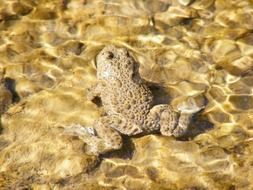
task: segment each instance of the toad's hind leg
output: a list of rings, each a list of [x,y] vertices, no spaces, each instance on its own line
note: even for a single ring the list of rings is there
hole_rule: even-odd
[[[134,122],[129,121],[123,117],[122,117],[119,115],[112,115],[109,117],[111,121],[113,121],[110,126],[112,128],[113,128],[118,131],[122,134],[130,136],[139,134],[143,132],[142,128],[138,125],[133,123]]]
[[[177,112],[174,110],[170,106],[162,112],[160,120],[160,131],[162,135],[169,136],[174,135],[172,136],[178,137],[182,137],[186,135],[188,131],[189,127],[193,114],[194,113],[189,113]]]
[[[78,124],[75,124],[65,127],[65,132],[69,135],[73,135],[78,137],[83,141],[85,142],[86,146],[86,151],[87,153],[96,154],[102,154],[111,151],[120,149],[122,146],[122,139],[120,134],[114,129],[111,126],[115,125],[114,120],[114,119],[109,116],[105,116],[96,120],[93,127],[84,127]]]
[[[189,124],[191,120],[192,114],[182,113],[176,112],[171,106],[166,104],[161,104],[163,105],[158,105],[153,107],[150,112],[148,118],[149,121],[153,124],[149,126],[149,130],[154,131],[160,129],[161,134],[165,136],[172,136],[179,137],[183,136],[187,133],[188,127]]]
[[[179,117],[177,125],[174,129],[173,132],[172,132],[175,137],[182,137],[186,136],[189,131],[189,127],[192,120],[192,118],[194,114],[195,113],[185,113],[181,112]]]
[[[160,130],[161,134],[166,136],[170,136],[173,135],[172,132],[174,128],[177,124],[178,118],[178,114],[174,111],[170,105],[166,104],[160,104],[162,105],[157,105],[152,108],[148,116],[148,126],[145,127],[147,131],[151,132],[154,131]]]
[[[94,154],[98,154],[105,153],[111,151],[120,149],[122,146],[122,139],[120,133],[127,135],[134,135],[138,134],[142,132],[142,129],[138,126],[129,122],[117,115],[110,115],[99,118],[95,121],[92,128],[88,127],[83,127],[80,125],[76,124],[69,126],[65,127],[65,132],[66,132],[71,135],[77,136],[86,143],[86,151],[89,153]]]
[[[109,115],[100,118],[94,122],[95,135],[97,136],[98,140],[96,140],[97,144],[98,145],[95,144],[91,147],[96,150],[97,147],[97,152],[101,153],[105,153],[114,150],[120,149],[122,146],[122,139],[120,134],[131,135],[139,134],[139,133],[143,131],[136,125],[132,124],[128,122],[124,119],[117,115]]]
[[[102,149],[98,152],[103,153],[108,152],[114,150],[120,149],[122,146],[122,140],[121,135],[111,126],[117,125],[117,121],[113,118],[110,116],[105,116],[100,118],[94,122],[94,127],[96,135],[102,142],[103,140],[103,146],[98,148]]]

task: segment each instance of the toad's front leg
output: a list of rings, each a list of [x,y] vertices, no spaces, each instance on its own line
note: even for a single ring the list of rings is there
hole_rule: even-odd
[[[87,94],[86,96],[88,100],[92,100],[96,97],[100,97],[101,95],[102,90],[103,92],[103,87],[101,83],[99,82],[89,88],[87,90]]]

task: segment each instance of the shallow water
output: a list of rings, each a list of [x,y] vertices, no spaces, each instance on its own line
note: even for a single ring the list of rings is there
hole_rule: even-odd
[[[170,189],[198,190],[207,189],[246,190],[253,189],[253,36],[253,1],[247,0],[100,0],[0,0],[0,69],[5,71],[5,76],[15,91],[14,102],[2,116],[2,133],[0,137],[0,189],[132,189]],[[169,103],[176,108],[183,106],[182,102],[193,100],[197,104],[206,103],[205,109],[201,112],[192,127],[191,135],[186,139],[175,139],[171,137],[163,137],[157,134],[125,139],[124,149],[99,157],[85,153],[85,145],[80,139],[65,135],[63,131],[64,126],[74,124],[91,127],[93,121],[103,114],[103,108],[85,99],[86,89],[96,82],[95,56],[104,46],[109,44],[128,48],[140,64],[140,74],[144,78],[161,86],[153,89],[157,103]]]

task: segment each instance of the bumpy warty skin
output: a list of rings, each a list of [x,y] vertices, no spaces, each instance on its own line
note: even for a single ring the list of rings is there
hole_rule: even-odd
[[[147,117],[153,104],[153,97],[151,92],[148,87],[144,84],[139,75],[138,70],[137,64],[126,49],[122,48],[117,48],[114,46],[108,46],[102,50],[97,57],[97,78],[100,82],[101,88],[101,97],[103,105],[107,114],[110,115],[116,114],[127,119],[132,123],[142,126],[143,129],[147,122]]]
[[[104,153],[113,150],[120,149],[122,145],[122,141],[121,134],[130,136],[134,135],[151,133],[159,130],[162,135],[169,136],[173,135],[177,137],[182,136],[186,133],[192,114],[183,114],[174,110],[169,104],[153,105],[153,96],[146,82],[140,77],[138,69],[139,65],[129,53],[127,49],[111,45],[106,47],[96,56],[97,77],[98,83],[89,89],[87,95],[88,99],[92,100],[96,97],[100,97],[106,114],[106,116],[101,117],[96,120],[93,125],[94,132],[90,133],[90,130],[83,130],[82,134],[78,133],[79,136],[87,143],[88,151],[97,154]],[[78,126],[71,126],[73,127],[68,129],[72,133],[77,134]]]

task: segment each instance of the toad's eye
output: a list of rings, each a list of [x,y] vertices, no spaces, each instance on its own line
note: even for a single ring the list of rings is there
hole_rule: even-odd
[[[114,58],[114,54],[110,51],[108,51],[104,53],[105,57],[108,59],[113,59]]]

